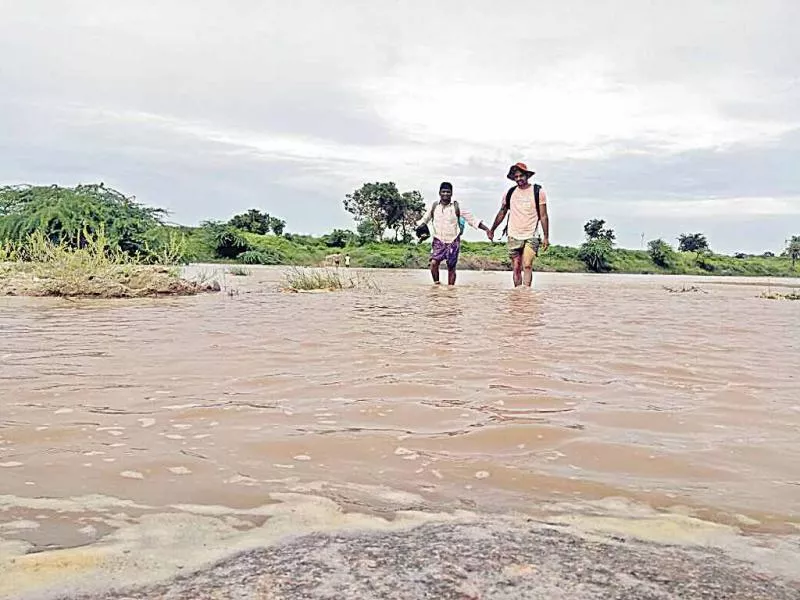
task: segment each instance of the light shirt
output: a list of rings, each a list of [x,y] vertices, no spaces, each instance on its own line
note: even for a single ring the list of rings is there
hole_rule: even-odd
[[[453,200],[447,204],[437,202],[434,206],[432,211],[429,209],[424,217],[416,225],[426,224],[432,221],[432,236],[439,239],[445,243],[450,243],[460,236],[460,230]],[[461,217],[472,227],[478,229],[481,221],[475,219],[472,213],[459,204]]]
[[[508,237],[522,240],[534,237],[539,226],[540,220],[537,215],[534,194],[534,187],[531,183],[527,189],[516,188],[513,192],[510,201],[508,228]],[[546,204],[546,198],[540,191],[540,212]],[[505,199],[506,193],[504,193],[501,202],[501,207],[505,207]]]

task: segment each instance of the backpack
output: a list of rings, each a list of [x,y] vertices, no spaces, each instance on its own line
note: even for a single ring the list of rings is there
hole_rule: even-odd
[[[538,228],[538,223],[541,219],[540,212],[540,204],[539,193],[542,185],[534,184],[534,198],[537,217],[537,226]],[[518,186],[515,185],[508,190],[505,197],[504,209],[506,212],[510,211],[510,206],[511,196]],[[510,219],[510,214],[506,221],[506,223],[502,235],[507,235],[508,227],[508,222]]]

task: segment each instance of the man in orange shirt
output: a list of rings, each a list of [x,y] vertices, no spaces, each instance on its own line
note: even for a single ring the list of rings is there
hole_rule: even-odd
[[[544,252],[549,246],[549,220],[547,210],[547,196],[542,187],[537,184],[531,185],[528,180],[534,175],[534,171],[530,171],[525,164],[520,162],[510,167],[507,177],[517,184],[503,195],[500,209],[490,230],[490,239],[493,239],[494,232],[508,213],[509,219],[507,224],[508,246],[513,268],[513,279],[515,287],[522,285],[530,287],[532,283],[532,268],[534,259],[538,254],[540,247]],[[543,237],[541,243],[536,234],[541,223]]]

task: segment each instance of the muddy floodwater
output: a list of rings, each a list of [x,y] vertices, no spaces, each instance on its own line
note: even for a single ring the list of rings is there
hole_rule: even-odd
[[[425,271],[364,271],[380,288],[329,293],[290,294],[278,291],[282,268],[252,268],[250,276],[223,275],[224,292],[187,298],[112,301],[0,298],[0,558],[63,548],[91,547],[138,527],[150,532],[148,549],[183,553],[200,539],[185,533],[159,537],[158,518],[172,523],[213,516],[232,534],[263,526],[281,503],[316,509],[295,511],[298,527],[359,512],[366,519],[399,509],[445,513],[457,510],[538,515],[608,510],[624,515],[660,513],[693,517],[751,535],[789,536],[800,531],[800,302],[760,299],[758,294],[800,281],[646,276],[536,274],[534,291],[510,289],[510,272],[460,272],[457,287],[433,287]],[[333,500],[342,512],[327,518],[325,498]],[[218,276],[222,267],[196,267]],[[51,564],[41,577],[59,577]],[[282,514],[285,530],[292,530],[291,518]]]

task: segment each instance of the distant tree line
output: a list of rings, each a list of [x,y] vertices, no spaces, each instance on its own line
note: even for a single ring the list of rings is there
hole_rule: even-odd
[[[108,244],[142,260],[157,262],[167,248],[172,255],[178,245],[175,238],[192,230],[207,248],[211,248],[216,259],[235,259],[246,263],[276,264],[283,260],[274,244],[264,244],[257,236],[273,235],[291,241],[304,237],[284,232],[287,224],[284,220],[254,208],[232,216],[228,221],[203,221],[198,231],[166,224],[167,210],[143,206],[133,198],[100,183],[73,187],[20,185],[0,187],[0,243],[20,241],[34,232],[40,232],[53,242],[80,247],[101,231]],[[356,230],[335,229],[322,237],[322,243],[332,248],[383,241],[388,233],[391,243],[410,243],[416,222],[423,216],[426,206],[422,194],[417,190],[400,192],[394,182],[366,183],[345,197],[344,208],[352,214],[357,225]],[[647,251],[653,263],[665,269],[675,267],[679,253],[694,253],[695,265],[713,271],[713,255],[704,233],[684,233],[677,238],[677,251],[662,238],[648,241]],[[616,234],[603,219],[591,219],[584,224],[585,239],[578,251],[578,256],[590,271],[601,272],[611,270]],[[789,238],[781,255],[791,259],[793,269],[800,258],[800,234]],[[734,257],[744,258],[749,255],[738,253]],[[775,256],[768,252],[761,256]]]

